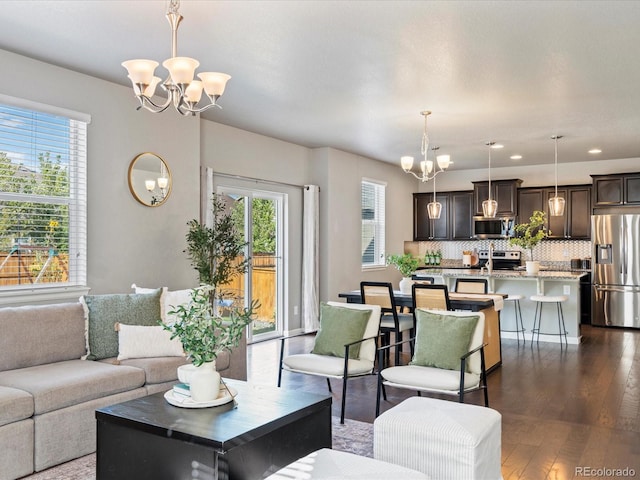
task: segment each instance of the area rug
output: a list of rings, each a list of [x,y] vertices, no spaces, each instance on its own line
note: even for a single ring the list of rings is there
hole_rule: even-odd
[[[340,425],[338,417],[332,417],[332,435],[333,449],[349,452],[363,456],[372,457],[373,453],[373,425],[368,423],[345,419],[345,425]],[[91,454],[38,473],[25,477],[24,480],[96,480],[95,467],[96,458],[95,454]]]

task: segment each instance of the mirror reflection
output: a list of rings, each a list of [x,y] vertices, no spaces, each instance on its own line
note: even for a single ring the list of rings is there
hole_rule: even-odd
[[[171,175],[168,167],[165,161],[159,156],[153,153],[146,152],[136,156],[132,161],[129,167],[128,179],[131,192],[135,199],[143,205],[153,207],[162,205],[167,199],[171,191],[172,181]]]

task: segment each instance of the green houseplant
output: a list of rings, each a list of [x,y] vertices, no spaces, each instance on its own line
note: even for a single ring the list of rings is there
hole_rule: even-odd
[[[402,255],[389,255],[387,258],[387,264],[395,266],[401,274],[403,278],[400,283],[400,290],[404,293],[410,293],[411,286],[411,282],[410,278],[412,274],[417,268],[419,263],[411,254],[407,253]]]
[[[208,226],[194,219],[188,222],[187,247],[185,251],[199,275],[200,286],[192,290],[189,303],[175,307],[171,313],[178,320],[163,327],[171,333],[171,338],[179,338],[192,365],[180,367],[178,374],[181,381],[185,381],[181,376],[188,377],[192,399],[198,402],[207,402],[217,398],[220,385],[220,375],[215,370],[215,361],[220,353],[231,350],[238,346],[246,327],[253,319],[254,310],[258,307],[257,302],[247,307],[237,305],[239,296],[226,287],[235,277],[246,272],[248,260],[244,255],[245,244],[233,220],[231,211],[220,196],[212,195],[212,225]]]
[[[545,213],[536,209],[532,214],[528,223],[517,224],[514,228],[515,236],[509,239],[509,244],[517,246],[529,250],[529,256],[530,260],[526,262],[527,264],[527,272],[536,274],[539,269],[539,262],[533,260],[533,250],[542,240],[548,236],[550,232],[546,230],[545,221]]]

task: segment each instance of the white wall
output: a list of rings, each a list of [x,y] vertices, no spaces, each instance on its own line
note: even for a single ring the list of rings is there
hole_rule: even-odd
[[[88,128],[88,281],[92,293],[128,292],[132,282],[146,286],[166,285],[173,289],[189,287],[195,284],[196,277],[183,252],[185,245],[186,221],[198,217],[199,205],[198,180],[200,119],[182,117],[172,112],[156,115],[136,110],[137,102],[131,89],[0,50],[0,63],[3,72],[0,76],[0,93],[90,114],[93,120]],[[142,206],[130,194],[127,181],[128,165],[136,155],[147,151],[156,153],[165,159],[173,175],[172,195],[164,205],[156,208]]]

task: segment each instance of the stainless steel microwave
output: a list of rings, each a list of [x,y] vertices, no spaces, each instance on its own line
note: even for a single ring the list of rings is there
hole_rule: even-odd
[[[513,229],[515,225],[515,217],[503,217],[495,218],[480,216],[473,216],[473,236],[478,239],[507,238],[513,236]]]

